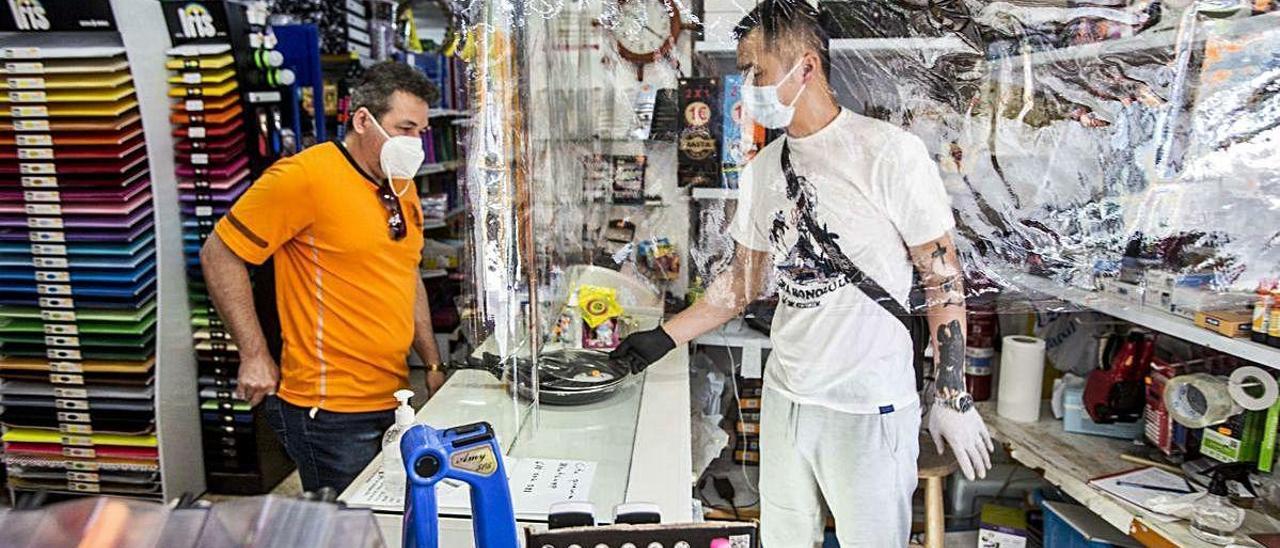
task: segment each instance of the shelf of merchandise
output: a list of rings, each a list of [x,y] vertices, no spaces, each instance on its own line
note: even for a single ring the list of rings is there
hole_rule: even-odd
[[[738,197],[738,189],[718,188],[693,188],[691,194],[692,198],[696,200],[736,200]]]
[[[1045,479],[1073,497],[1118,530],[1134,536],[1149,546],[1210,546],[1192,535],[1187,520],[1168,522],[1149,512],[1090,486],[1089,479],[1133,469],[1136,465],[1118,458],[1120,454],[1132,451],[1132,441],[1064,432],[1062,421],[1054,419],[1047,403],[1041,413],[1039,422],[1021,423],[998,416],[995,402],[980,402],[974,405],[984,419],[992,438],[1008,447],[1012,458],[1030,469],[1042,471]],[[1248,511],[1239,535],[1275,531],[1280,521],[1257,511]]]
[[[847,54],[870,55],[900,52],[978,52],[958,37],[944,37],[926,38],[908,37],[906,38],[868,38],[834,39],[830,40],[830,52],[835,55]],[[695,52],[715,56],[736,56],[736,44],[720,42],[695,42]]]
[[[1098,42],[1042,51],[1038,51],[1012,57],[990,60],[989,65],[992,69],[1002,66],[1005,59],[1015,68],[1019,68],[1026,62],[1036,65],[1095,59],[1108,55],[1114,55],[1155,49],[1172,48],[1178,43],[1180,30],[1175,28],[1141,33],[1133,36]],[[1210,35],[1224,38],[1235,37],[1280,27],[1280,12],[1248,17],[1198,23],[1197,33],[1187,43],[1200,44]]]
[[[449,161],[425,164],[417,172],[416,176],[421,176],[454,171],[460,168],[464,165],[464,161],[460,160]]]
[[[1205,329],[1184,318],[1136,303],[1124,301],[1113,295],[1070,287],[1049,279],[1017,271],[1010,268],[1000,268],[995,271],[1005,281],[1013,286],[1027,289],[1106,314],[1113,317],[1217,351],[1280,370],[1280,349],[1240,338],[1230,338]]]

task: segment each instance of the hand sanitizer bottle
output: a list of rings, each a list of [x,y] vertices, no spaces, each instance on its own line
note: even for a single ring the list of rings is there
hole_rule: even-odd
[[[414,423],[414,411],[408,402],[414,394],[412,390],[403,389],[394,393],[394,397],[400,402],[395,412],[396,422],[385,433],[382,444],[382,465],[384,483],[388,494],[404,493],[406,485],[406,473],[402,456],[400,443],[403,433]]]
[[[1191,530],[1194,536],[1210,543],[1218,545],[1229,545],[1235,540],[1234,533],[1242,526],[1246,511],[1233,505],[1228,498],[1229,492],[1226,479],[1220,470],[1214,472],[1207,494],[1194,503]],[[1244,482],[1249,481],[1247,473]]]

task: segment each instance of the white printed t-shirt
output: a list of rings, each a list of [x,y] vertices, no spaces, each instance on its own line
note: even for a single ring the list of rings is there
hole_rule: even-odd
[[[905,246],[917,246],[941,237],[954,226],[949,200],[937,169],[921,139],[895,126],[842,109],[836,119],[814,134],[800,138],[781,137],[762,149],[741,174],[738,209],[729,231],[741,246],[771,253],[779,301],[770,332],[773,348],[765,373],[765,384],[801,404],[819,405],[849,413],[880,413],[917,403],[910,338],[900,321],[863,293],[841,269],[842,262],[854,264],[905,306],[914,271]],[[783,139],[789,141],[790,159],[800,185],[790,190],[780,166]]]

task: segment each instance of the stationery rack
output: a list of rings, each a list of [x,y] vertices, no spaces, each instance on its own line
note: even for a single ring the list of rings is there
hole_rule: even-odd
[[[199,459],[173,467],[161,444],[190,442],[158,436],[158,423],[180,424],[194,409],[161,401],[157,355],[158,315],[157,253],[152,175],[130,64],[115,26],[109,1],[79,3],[74,10],[49,9],[43,28],[3,27],[0,108],[0,380],[0,422],[4,427],[4,463],[12,492],[99,493],[155,499],[201,488]],[[182,370],[168,372],[167,382],[181,382]],[[77,26],[87,17],[103,23],[95,27]],[[87,32],[66,32],[80,28],[96,28]]]
[[[211,25],[205,36],[190,37],[181,17],[169,17],[170,34],[175,46],[166,52],[174,153],[192,327],[198,372],[199,405],[208,484],[211,491],[238,494],[257,494],[269,492],[293,468],[267,422],[246,403],[234,397],[239,360],[238,350],[209,298],[200,263],[199,252],[217,223],[268,164],[286,152],[287,138],[281,104],[293,79],[266,28],[266,13],[229,2],[179,2],[164,2],[167,11],[202,9]],[[271,282],[264,280],[265,267],[254,277],[259,292]],[[264,320],[264,331],[272,334],[272,320]],[[272,316],[273,303],[258,307]]]

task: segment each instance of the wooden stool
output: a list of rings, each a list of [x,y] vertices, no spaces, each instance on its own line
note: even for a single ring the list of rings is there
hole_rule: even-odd
[[[949,447],[942,455],[938,454],[932,439],[927,433],[921,432],[919,440],[919,456],[917,462],[918,471],[917,476],[923,483],[925,490],[925,548],[942,548],[945,530],[944,523],[945,512],[943,496],[943,481],[958,469],[958,464]]]

